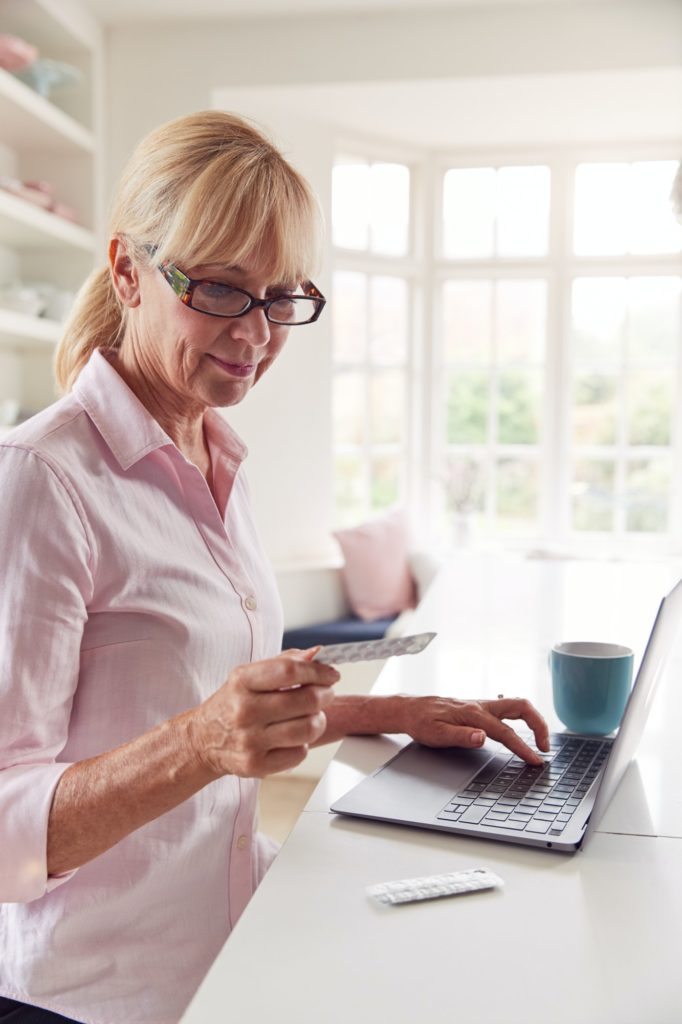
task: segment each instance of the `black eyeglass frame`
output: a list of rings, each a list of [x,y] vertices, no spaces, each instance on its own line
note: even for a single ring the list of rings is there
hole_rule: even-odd
[[[255,308],[262,308],[268,321],[278,326],[302,326],[317,321],[326,303],[326,299],[315,285],[309,280],[300,284],[304,294],[296,296],[289,293],[282,293],[267,299],[258,299],[242,288],[230,285],[230,290],[244,295],[248,301],[244,309],[236,313],[216,313],[196,307],[193,303],[194,292],[198,286],[208,284],[216,286],[222,283],[207,279],[192,279],[171,262],[167,261],[158,265],[159,271],[182,302],[187,306],[200,313],[221,318],[238,318],[245,315]],[[309,319],[296,322],[277,320],[270,317],[270,306],[285,298],[310,300],[314,312]]]

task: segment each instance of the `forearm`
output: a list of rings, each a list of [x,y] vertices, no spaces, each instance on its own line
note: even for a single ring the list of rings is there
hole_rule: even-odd
[[[171,719],[133,741],[106,753],[72,765],[64,772],[56,788],[48,820],[47,861],[49,875],[61,874],[78,867],[109,849],[133,831],[177,806],[216,778],[195,755],[191,740],[192,711]]]
[[[387,696],[336,696],[334,700],[325,710],[327,725],[325,732],[314,746],[337,741],[348,735],[372,735],[382,733],[400,733],[405,732],[409,718],[409,707],[414,698],[408,695],[401,695]]]

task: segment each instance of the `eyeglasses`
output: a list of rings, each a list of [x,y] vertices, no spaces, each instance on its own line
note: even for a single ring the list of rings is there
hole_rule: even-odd
[[[278,325],[293,326],[311,323],[317,320],[327,300],[309,280],[301,285],[301,293],[285,293],[266,299],[258,299],[243,289],[206,279],[191,279],[171,263],[166,262],[157,267],[165,279],[184,304],[197,311],[211,316],[234,318],[243,316],[254,308],[262,308],[268,321]]]

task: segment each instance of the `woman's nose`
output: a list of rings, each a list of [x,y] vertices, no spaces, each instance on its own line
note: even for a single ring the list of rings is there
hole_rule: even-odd
[[[234,327],[232,332],[235,336],[244,338],[252,344],[261,346],[267,344],[270,339],[270,324],[266,317],[265,312],[262,308],[254,307],[247,313],[233,320]]]

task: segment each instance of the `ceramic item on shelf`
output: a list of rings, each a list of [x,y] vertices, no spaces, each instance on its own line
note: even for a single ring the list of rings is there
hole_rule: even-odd
[[[15,399],[8,398],[0,401],[0,426],[5,427],[10,427],[19,422],[20,408],[20,403]]]
[[[51,212],[63,218],[75,223],[79,223],[79,216],[77,211],[73,207],[59,201],[53,201],[49,208]]]
[[[40,58],[17,73],[19,78],[45,98],[49,99],[52,92],[68,86],[76,84],[81,81],[83,74],[79,69],[66,63],[44,58]]]
[[[0,400],[0,427],[8,428],[18,424],[33,416],[37,410],[29,408],[22,407],[19,401],[15,399],[9,398],[10,399]]]
[[[71,309],[75,297],[75,293],[47,282],[36,282],[33,286],[45,304],[41,316],[61,323],[65,320]]]
[[[0,308],[17,312],[30,316],[40,316],[45,313],[48,303],[47,299],[41,293],[39,287],[15,282],[0,287]]]
[[[14,178],[6,176],[0,176],[0,188],[1,188],[22,199],[46,209],[47,209],[53,204],[53,197],[51,193],[39,188],[31,187],[20,181]]]
[[[26,180],[22,183],[24,188],[35,191],[48,198],[52,204],[54,200],[54,186],[49,182],[45,180]]]
[[[0,67],[10,72],[17,72],[36,62],[39,55],[38,49],[20,37],[7,34],[0,34]]]

